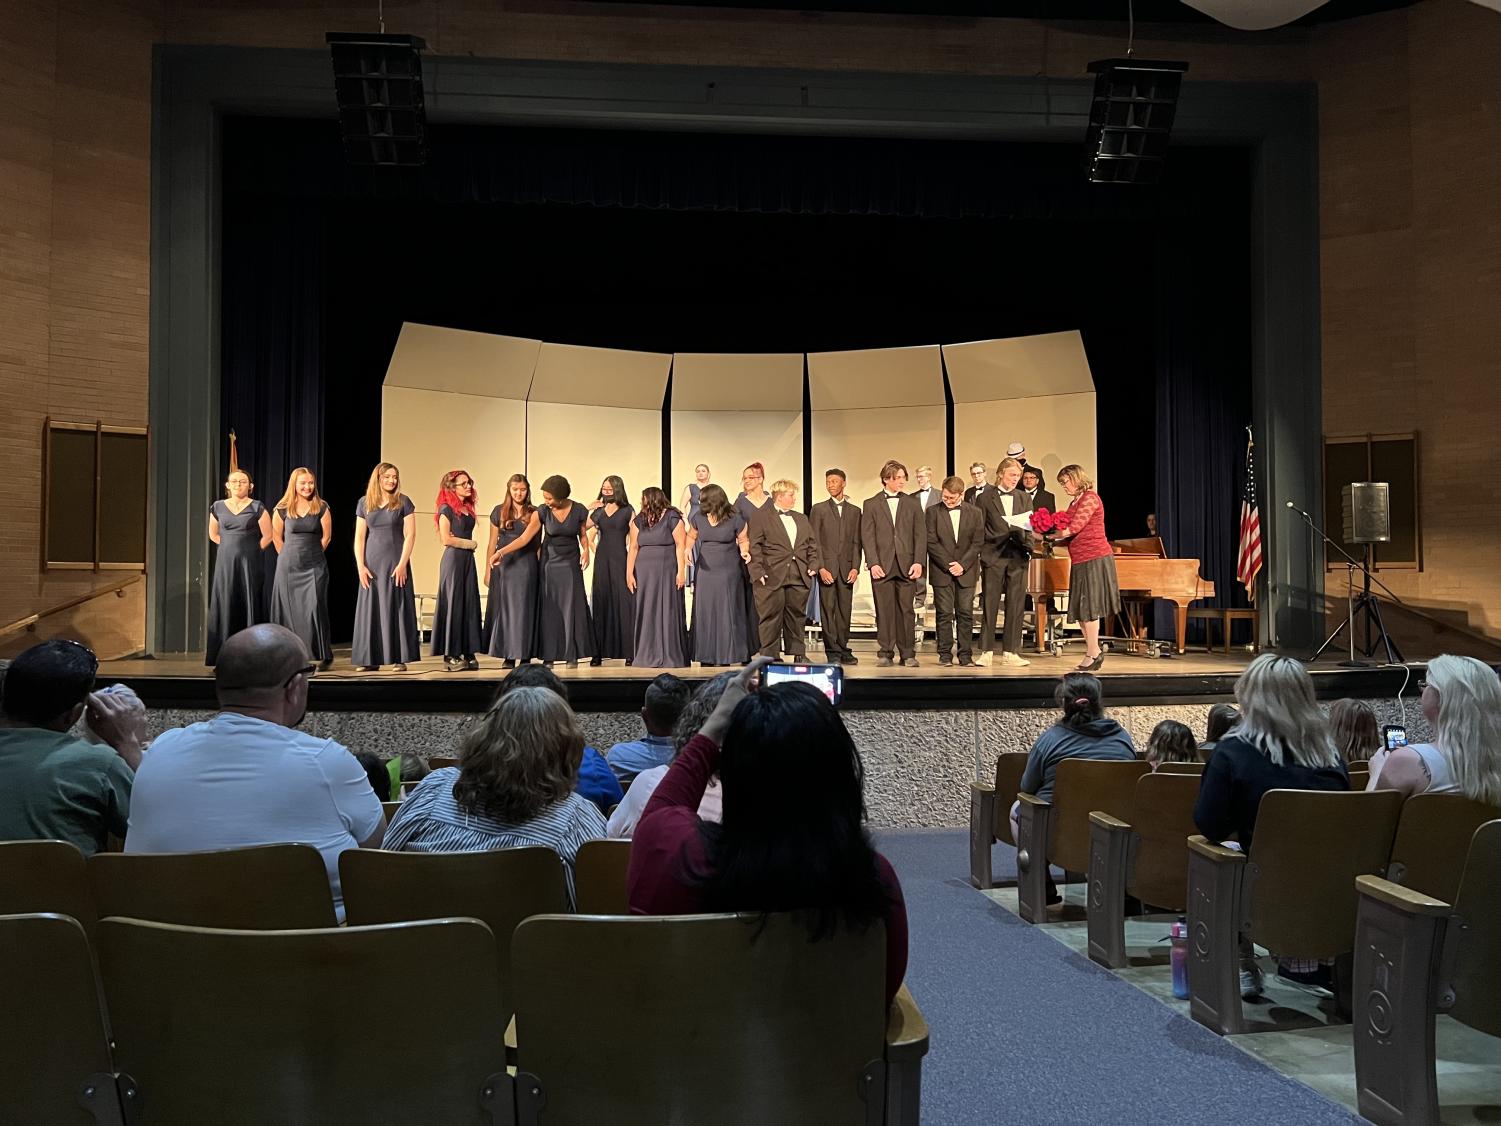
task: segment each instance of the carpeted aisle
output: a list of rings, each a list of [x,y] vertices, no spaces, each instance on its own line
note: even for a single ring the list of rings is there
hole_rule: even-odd
[[[883,831],[877,845],[897,870],[906,898],[911,938],[907,981],[931,1027],[931,1049],[922,1074],[924,1126],[975,1126],[992,1123],[1214,1124],[1349,1124],[1363,1121],[1338,1105],[1274,1071],[989,901],[967,884],[967,834],[960,830]]]

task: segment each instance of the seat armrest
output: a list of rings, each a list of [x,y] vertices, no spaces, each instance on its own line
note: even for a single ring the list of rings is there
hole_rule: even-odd
[[[1053,830],[1051,802],[1026,793],[1019,793],[1017,797],[1019,804],[1017,822],[1018,914],[1025,922],[1042,923],[1047,921],[1046,886],[1048,874],[1047,854]]]
[[[921,1074],[922,1060],[929,1050],[929,1032],[927,1024],[904,983],[889,1007],[886,1037],[885,1062],[886,1084],[883,1120],[886,1126],[917,1126],[921,1116]]]
[[[1051,809],[1051,802],[1038,798],[1034,795],[1025,793],[1018,793],[1017,798],[1024,805],[1036,808]]]
[[[887,1059],[920,1057],[929,1051],[929,1026],[904,982],[890,1005],[886,1033]]]
[[[975,888],[988,889],[994,886],[991,847],[998,838],[997,817],[1003,815],[998,809],[994,787],[983,783],[970,783],[970,882]],[[1009,826],[1005,837],[1010,837]],[[1009,817],[1009,810],[1004,815]]]
[[[1131,826],[1125,822],[1101,811],[1092,811],[1089,816],[1090,824],[1114,832],[1130,831]]]
[[[970,786],[972,794],[987,794],[992,795],[995,793],[994,786],[991,784],[980,782],[971,782]]]
[[[1452,910],[1452,905],[1379,877],[1363,875],[1356,877],[1357,894],[1372,898],[1407,915],[1448,916]]]
[[[1187,837],[1187,845],[1191,852],[1195,853],[1215,863],[1245,863],[1246,859],[1244,852],[1211,842],[1201,835]]]

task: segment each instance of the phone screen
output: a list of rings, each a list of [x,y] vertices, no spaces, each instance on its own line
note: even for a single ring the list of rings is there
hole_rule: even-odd
[[[771,663],[764,667],[761,674],[761,684],[769,686],[774,684],[802,681],[821,691],[836,708],[842,700],[843,669],[838,665],[800,665]]]
[[[1404,726],[1386,725],[1382,729],[1385,748],[1388,751],[1407,745],[1407,739]]]

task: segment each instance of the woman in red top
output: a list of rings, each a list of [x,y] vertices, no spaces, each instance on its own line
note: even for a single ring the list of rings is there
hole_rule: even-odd
[[[1076,667],[1082,671],[1096,671],[1103,665],[1104,654],[1099,641],[1100,621],[1105,615],[1119,612],[1121,605],[1115,562],[1111,546],[1106,536],[1104,506],[1090,479],[1078,464],[1069,464],[1058,471],[1057,480],[1073,501],[1062,518],[1056,540],[1067,540],[1071,566],[1067,620],[1081,623],[1086,645],[1086,658]]]
[[[807,685],[787,684],[755,690],[762,657],[730,679],[712,715],[677,756],[648,802],[633,837],[629,869],[629,905],[634,914],[665,915],[710,912],[806,912],[812,942],[846,926],[859,931],[878,921],[886,924],[886,1000],[894,997],[904,978],[907,959],[907,920],[901,887],[889,862],[874,849],[865,821],[862,766],[858,752],[839,715],[822,694]],[[723,782],[722,823],[701,822],[697,812],[708,783],[717,771]]]

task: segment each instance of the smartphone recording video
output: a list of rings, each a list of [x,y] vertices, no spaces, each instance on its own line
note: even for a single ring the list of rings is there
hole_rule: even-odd
[[[1384,746],[1388,752],[1400,747],[1406,746],[1408,742],[1404,726],[1394,725],[1384,725],[1382,729]]]
[[[839,706],[842,698],[843,669],[838,665],[802,665],[772,663],[765,666],[761,674],[761,682],[765,687],[781,683],[798,682],[808,683],[825,695],[834,706]]]

